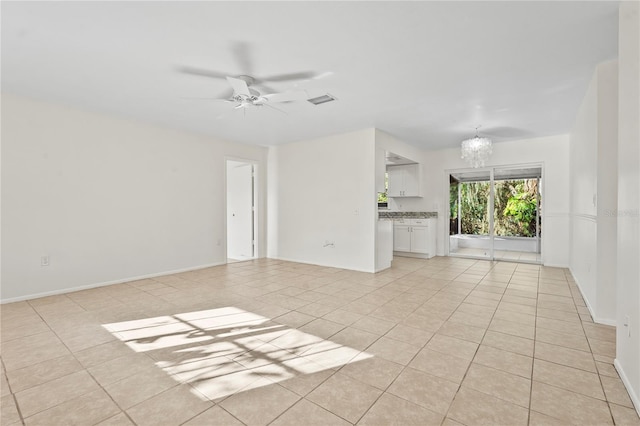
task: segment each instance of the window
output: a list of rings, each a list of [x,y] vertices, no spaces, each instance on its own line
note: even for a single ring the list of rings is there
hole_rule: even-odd
[[[385,172],[385,192],[379,193],[378,192],[378,197],[377,201],[378,203],[378,208],[387,208],[388,206],[388,200],[387,196],[388,188],[388,173]]]

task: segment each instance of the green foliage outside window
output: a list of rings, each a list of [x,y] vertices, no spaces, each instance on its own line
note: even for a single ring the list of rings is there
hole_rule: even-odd
[[[533,180],[527,180],[508,187],[512,195],[507,200],[506,205],[502,211],[503,220],[500,224],[505,228],[504,233],[498,235],[508,235],[512,234],[530,237],[535,236],[537,215],[536,210],[536,201],[537,183]]]
[[[385,172],[385,192],[381,193],[378,193],[378,203],[387,203],[388,201],[387,195],[388,191],[388,173]]]
[[[495,182],[494,214],[494,231],[496,236],[513,236],[536,237],[536,200],[538,191],[536,179],[526,179],[524,180],[507,180]],[[450,185],[450,204],[451,218],[456,220],[458,212],[458,185],[460,186],[461,222],[461,233],[473,235],[489,235],[489,212],[490,182],[467,182]]]
[[[455,220],[458,216],[458,183],[451,183],[450,186],[450,218]]]

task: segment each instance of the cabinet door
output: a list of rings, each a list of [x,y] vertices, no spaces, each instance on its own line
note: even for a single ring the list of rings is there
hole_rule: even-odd
[[[412,164],[408,165],[387,166],[388,182],[388,197],[420,197],[420,181],[419,164]]]
[[[420,196],[420,181],[419,164],[414,164],[410,165],[404,166],[404,174],[403,178],[404,186],[402,195],[407,196]]]
[[[412,226],[410,234],[411,236],[411,252],[416,253],[425,254],[429,254],[428,230],[428,226]]]
[[[404,189],[404,170],[399,166],[387,167],[388,187],[387,191],[388,197],[399,197],[403,195],[402,192]]]
[[[394,251],[411,252],[411,237],[410,228],[407,224],[402,226],[394,226],[394,234],[393,238],[394,242],[393,247]]]

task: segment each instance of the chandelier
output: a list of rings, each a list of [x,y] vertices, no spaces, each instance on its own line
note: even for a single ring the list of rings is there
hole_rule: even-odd
[[[492,141],[487,138],[482,138],[478,136],[477,131],[478,127],[476,127],[476,133],[475,137],[462,141],[461,148],[461,158],[469,163],[474,168],[483,167],[486,161],[492,153]]]

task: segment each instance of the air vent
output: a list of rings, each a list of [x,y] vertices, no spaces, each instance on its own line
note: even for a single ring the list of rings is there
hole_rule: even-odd
[[[329,94],[324,94],[326,95],[319,96],[314,98],[308,99],[309,102],[315,105],[317,105],[329,102],[336,100],[333,96]]]

